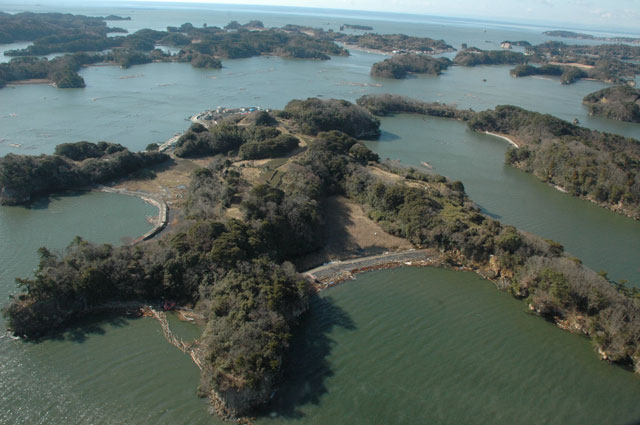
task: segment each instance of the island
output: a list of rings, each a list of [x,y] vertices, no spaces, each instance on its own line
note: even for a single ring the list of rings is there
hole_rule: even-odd
[[[405,78],[410,74],[422,74],[439,75],[452,64],[451,60],[444,58],[434,58],[430,56],[419,54],[399,54],[380,62],[373,64],[370,72],[371,76],[381,78],[387,78],[400,79]]]
[[[132,175],[155,164],[161,163],[169,159],[167,155],[157,151],[133,153],[122,145],[103,142],[91,143],[85,142],[58,144],[53,155],[44,155],[34,156],[10,154],[0,158],[0,205],[12,205],[21,204],[31,201],[37,196],[68,190],[83,189],[99,183],[105,183],[126,176]]]
[[[365,25],[351,24],[344,24],[340,26],[340,30],[349,29],[353,30],[368,31],[372,31],[374,28],[370,26]]]
[[[31,41],[41,38],[48,37],[73,36],[79,34],[89,34],[106,37],[108,33],[127,32],[123,29],[108,27],[105,21],[123,20],[127,19],[112,15],[105,17],[91,17],[80,15],[57,13],[41,13],[25,12],[13,14],[0,12],[0,43],[3,44],[21,41]]]
[[[640,46],[632,46],[620,44],[615,45],[609,44],[588,46],[580,45],[570,45],[560,42],[547,42],[537,45],[532,45],[526,42],[518,43],[525,47],[525,53],[511,51],[512,44],[517,42],[504,41],[501,46],[504,50],[483,50],[476,47],[469,47],[459,51],[453,61],[455,65],[465,66],[494,65],[519,65],[509,72],[514,77],[522,77],[532,75],[547,75],[560,76],[563,84],[570,84],[582,78],[593,79],[609,83],[629,84],[633,86],[635,76],[640,74]]]
[[[456,55],[453,61],[456,65],[471,67],[481,65],[494,65],[517,64],[522,64],[526,62],[525,54],[518,52],[514,52],[507,50],[496,50],[488,51],[472,47],[471,47],[460,51]]]
[[[582,75],[578,78],[589,78],[611,83],[633,83],[634,76],[640,73],[640,66],[637,62],[640,58],[640,46],[633,46],[622,44],[582,45],[570,45],[560,42],[553,42],[548,42],[526,48],[527,55],[531,58],[529,62],[536,62],[542,64],[570,66],[578,68]]]
[[[510,75],[516,78],[536,75],[555,76],[560,77],[562,84],[571,84],[582,78],[588,78],[589,74],[582,69],[576,66],[550,65],[548,64],[539,66],[535,66],[527,64],[520,65],[510,70]]]
[[[552,30],[543,32],[544,35],[555,37],[570,38],[576,39],[591,40],[603,41],[615,43],[640,43],[640,38],[628,37],[597,37],[590,34],[576,32],[563,30]]]
[[[589,109],[589,114],[597,116],[602,116],[611,119],[622,121],[640,123],[640,90],[636,89],[627,85],[620,85],[618,86],[610,87],[590,94],[584,97],[583,102]]]
[[[175,161],[191,161],[190,182],[182,204],[182,219],[155,238],[129,246],[95,245],[76,237],[62,254],[41,247],[39,264],[32,277],[17,280],[22,290],[3,311],[14,334],[31,338],[41,337],[95,312],[135,307],[158,319],[162,314],[150,306],[188,306],[207,323],[201,336],[195,344],[174,343],[191,356],[202,372],[198,394],[209,398],[217,412],[227,418],[247,415],[269,402],[285,367],[291,334],[307,310],[310,299],[328,280],[298,273],[332,259],[329,246],[339,246],[335,259],[361,256],[361,245],[379,252],[414,247],[404,256],[393,252],[376,257],[376,267],[385,267],[385,258],[395,266],[410,264],[449,267],[477,272],[517,298],[525,300],[532,311],[568,330],[590,336],[603,359],[632,367],[640,374],[640,311],[637,292],[621,284],[613,284],[566,254],[561,244],[526,233],[488,217],[466,196],[463,183],[410,168],[399,168],[380,159],[355,137],[377,137],[380,122],[363,107],[345,101],[312,99],[291,101],[283,110],[246,112],[226,115],[224,120],[206,120],[211,114],[201,114],[175,145]],[[347,234],[346,223],[356,222],[379,235],[374,242],[364,242],[358,234]],[[101,153],[90,145],[59,148],[77,158]],[[474,127],[489,126],[489,113],[471,118]],[[348,275],[373,268],[355,265]],[[347,246],[345,240],[356,241],[356,250]],[[348,216],[338,219],[340,210]]]

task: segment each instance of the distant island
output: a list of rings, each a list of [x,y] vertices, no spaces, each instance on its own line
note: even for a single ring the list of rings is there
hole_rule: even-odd
[[[530,45],[532,44],[527,41],[521,40],[517,41],[513,41],[505,40],[500,43],[500,47],[504,49],[512,49],[513,46],[523,47],[527,47],[532,46]]]
[[[136,65],[154,62],[184,62],[200,68],[221,69],[223,59],[233,59],[267,55],[298,59],[328,60],[333,56],[345,56],[350,53],[335,42],[356,48],[379,50],[383,52],[407,52],[432,54],[455,50],[443,41],[399,34],[383,35],[369,33],[361,35],[351,35],[294,25],[286,25],[281,28],[265,28],[261,21],[251,21],[245,24],[232,21],[223,28],[205,26],[198,29],[188,22],[178,27],[171,26],[165,31],[143,29],[129,35],[110,37],[107,33],[127,31],[122,29],[106,27],[105,18],[47,13],[21,13],[13,15],[5,14],[0,15],[0,37],[8,43],[17,40],[34,41],[28,48],[5,51],[5,55],[15,57],[9,63],[0,63],[0,88],[9,83],[27,81],[40,83],[47,82],[59,88],[80,88],[87,84],[77,72],[84,66],[100,63],[109,63],[126,68]],[[156,46],[171,46],[181,48],[177,54],[167,54]],[[52,60],[36,57],[53,53],[67,53]],[[11,29],[10,34],[1,35],[4,28]]]
[[[579,39],[590,40],[604,41],[608,42],[621,43],[640,43],[640,38],[628,37],[598,37],[588,34],[562,30],[555,30],[551,31],[546,31],[542,33],[545,35],[556,37]]]
[[[487,51],[473,47],[461,50],[457,53],[453,61],[457,65],[471,67],[481,65],[491,65],[520,64],[525,63],[527,59],[525,57],[522,53],[509,51],[510,50],[495,50]]]
[[[640,123],[640,90],[631,87],[627,85],[621,85],[607,88],[588,95],[584,97],[583,102],[589,109],[590,115],[602,116],[611,119],[622,121]]]
[[[376,250],[402,245],[429,249],[433,258],[427,264],[471,270],[495,282],[496,286],[527,302],[531,310],[569,330],[590,336],[603,359],[632,367],[639,371],[640,316],[633,298],[638,296],[637,291],[612,283],[565,254],[561,244],[523,232],[488,217],[466,196],[462,182],[453,182],[444,177],[381,163],[379,157],[354,137],[377,137],[380,122],[363,107],[342,100],[292,100],[283,110],[233,114],[216,123],[203,118],[182,135],[175,148],[175,154],[196,157],[209,165],[193,169],[183,208],[182,221],[156,239],[130,246],[95,245],[76,237],[63,253],[57,254],[43,247],[38,252],[40,261],[32,278],[17,279],[22,292],[14,297],[3,312],[14,334],[36,338],[73,323],[77,318],[109,309],[160,304],[160,300],[192,307],[207,325],[196,343],[181,347],[202,370],[198,394],[209,398],[217,412],[227,418],[249,414],[268,403],[285,368],[291,334],[307,310],[314,287],[322,288],[313,276],[304,277],[296,272],[327,261],[326,239],[344,233],[344,240],[359,240],[343,226],[327,234],[327,225],[336,221],[335,210],[326,205],[341,205],[349,211],[364,211],[359,219],[378,234]],[[367,98],[359,102],[389,112],[394,107],[438,115],[456,112],[444,105],[419,103],[394,97]],[[504,107],[476,115],[453,115],[469,121],[472,128],[512,132]],[[58,152],[80,160],[88,155],[101,155],[102,146],[85,144],[62,146]],[[550,122],[554,132],[567,126],[523,112],[533,124]],[[361,253],[348,250],[343,241],[337,259]],[[536,126],[522,130],[517,136],[535,135]],[[37,176],[25,173],[27,183]]]
[[[374,28],[370,26],[365,25],[349,24],[344,24],[340,26],[340,30],[348,29],[366,31],[372,31]]]

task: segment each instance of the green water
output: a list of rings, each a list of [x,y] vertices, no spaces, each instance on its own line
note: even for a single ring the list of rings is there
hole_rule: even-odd
[[[362,275],[358,280],[327,291],[314,304],[293,345],[295,357],[282,389],[259,423],[576,423],[620,423],[639,418],[639,377],[599,361],[588,342],[527,314],[524,306],[473,275],[430,269],[400,269]],[[225,61],[222,70],[198,70],[187,64],[148,64],[124,70],[116,67],[90,67],[79,71],[88,84],[84,89],[60,90],[44,85],[0,89],[0,153],[50,153],[58,143],[81,140],[117,142],[136,150],[168,138],[190,125],[184,118],[217,105],[282,108],[290,99],[314,96],[355,99],[364,94],[391,92],[481,110],[506,102],[571,120],[576,116],[585,126],[640,138],[640,126],[589,117],[581,103],[582,96],[606,86],[589,80],[563,87],[558,81],[534,78],[512,79],[506,67],[451,68],[440,77],[421,77],[400,81],[376,80],[368,75],[371,65],[383,57],[355,50],[351,56],[319,62],[264,57]],[[57,339],[31,344],[0,337],[0,424],[195,424],[220,423],[209,415],[207,403],[194,396],[200,374],[189,358],[165,342],[157,323],[150,319],[112,318],[80,324]],[[370,144],[378,153],[414,165],[427,160],[437,172],[463,181],[471,198],[499,220],[559,241],[593,268],[608,270],[613,277],[639,281],[640,236],[637,223],[556,191],[524,173],[504,165],[505,142],[490,136],[472,134],[458,122],[402,116],[382,120],[383,138]],[[95,242],[123,243],[151,228],[144,216],[156,214],[154,208],[133,197],[94,193],[55,199],[26,208],[0,207],[0,305],[15,291],[14,277],[28,276],[37,263],[36,249],[43,245],[62,250],[76,233]],[[200,10],[185,5],[169,10],[122,7],[55,10],[97,15],[120,14],[134,19],[113,24],[131,29],[158,28],[185,23],[223,25],[232,20],[262,19],[266,25],[304,24],[334,29],[345,22],[373,25],[379,32],[404,33],[444,39],[457,47],[463,42],[491,49],[504,39],[544,42],[543,28],[439,18],[331,11],[319,16],[306,10],[221,6]],[[170,317],[171,326],[185,339],[196,338],[200,329]],[[0,9],[12,12],[24,9],[22,5],[0,5]],[[51,10],[52,6],[33,6],[32,10]],[[0,45],[0,50],[26,45]]]
[[[494,136],[468,131],[464,123],[451,120],[423,117],[415,115],[401,115],[382,120],[383,133],[380,141],[365,142],[383,158],[399,159],[406,164],[420,167],[422,162],[430,163],[433,172],[462,181],[469,196],[493,217],[527,231],[561,242],[568,252],[582,259],[585,263],[596,271],[605,270],[615,279],[626,279],[635,285],[640,285],[640,224],[636,221],[611,212],[592,203],[567,195],[540,181],[535,177],[504,164],[504,153],[510,145],[505,141]]]
[[[0,318],[0,424],[142,423],[173,424],[176,416],[184,419],[184,423],[191,423],[195,415],[206,416],[206,411],[202,401],[195,397],[195,387],[200,372],[187,357],[166,342],[158,324],[151,320],[134,320],[124,317],[109,317],[104,320],[85,323],[56,338],[39,343],[27,343],[12,340],[4,334],[5,322]],[[147,231],[152,227],[145,217],[157,215],[157,209],[135,197],[103,193],[88,193],[40,200],[29,207],[0,207],[0,295],[4,304],[15,288],[14,277],[28,277],[37,262],[36,249],[43,245],[61,251],[76,234],[90,241],[120,244]],[[185,324],[175,324],[184,340],[194,338],[195,326],[183,330]],[[171,396],[169,405],[166,391],[169,387]]]
[[[586,338],[567,333],[525,311],[525,305],[504,293],[497,292],[493,285],[471,273],[432,269],[403,268],[359,275],[357,280],[328,290],[313,304],[311,317],[294,347],[293,369],[279,398],[281,404],[268,411],[272,419],[259,422],[274,424],[295,422],[309,424],[343,423],[347,424],[498,424],[608,424],[623,423],[640,418],[640,380],[637,376],[598,360]]]

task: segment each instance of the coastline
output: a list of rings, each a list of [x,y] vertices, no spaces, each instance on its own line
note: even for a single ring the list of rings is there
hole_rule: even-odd
[[[355,280],[355,275],[369,271],[397,268],[400,267],[425,267],[441,265],[441,257],[440,253],[432,249],[412,249],[404,251],[390,252],[382,254],[357,258],[341,261],[334,261],[300,273],[310,281],[316,291],[318,292],[349,280]]]
[[[15,80],[13,81],[7,82],[6,86],[32,85],[33,84],[47,84],[51,85],[55,87],[55,83],[52,80],[44,78],[33,78],[31,79]]]
[[[123,189],[117,189],[101,185],[96,189],[101,192],[121,194],[138,197],[144,201],[158,208],[158,215],[155,221],[156,221],[152,229],[135,239],[131,243],[132,245],[152,239],[168,226],[168,216],[169,208],[166,202],[163,200],[155,198],[148,194],[144,193],[131,191]]]
[[[517,148],[521,147],[515,142],[511,139],[503,135],[497,134],[498,133],[493,133],[488,131],[484,131],[484,134],[486,134],[494,136],[502,139],[507,141],[508,142],[513,146],[516,148]]]

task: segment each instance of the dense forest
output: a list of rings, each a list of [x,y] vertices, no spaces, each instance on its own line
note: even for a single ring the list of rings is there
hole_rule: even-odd
[[[357,100],[358,104],[376,115],[391,115],[397,113],[409,113],[464,120],[472,131],[486,131],[509,136],[518,143],[519,148],[510,148],[505,155],[509,164],[535,174],[538,178],[567,190],[572,195],[586,198],[610,209],[635,218],[640,218],[640,141],[580,127],[552,116],[529,111],[513,106],[499,106],[495,109],[477,113],[471,110],[462,110],[435,102],[424,102],[398,95],[385,94],[381,95],[365,95]]]
[[[380,116],[387,116],[399,113],[414,113],[424,115],[446,118],[458,119],[467,121],[476,115],[473,110],[461,110],[456,107],[436,102],[425,102],[409,98],[404,96],[391,94],[381,94],[379,95],[365,95],[357,99],[357,104],[365,108],[373,114]]]
[[[57,13],[40,13],[26,12],[11,14],[0,12],[0,44],[12,43],[18,41],[32,41],[43,37],[67,35],[71,36],[85,33],[105,36],[109,33],[127,32],[120,28],[111,28],[106,25],[106,20],[118,20],[125,19],[112,15],[106,18],[100,17],[91,17],[80,15]]]
[[[130,175],[142,169],[167,160],[168,156],[159,152],[147,152],[133,153],[121,145],[103,142],[95,144],[87,142],[79,142],[60,145],[56,147],[55,154],[35,156],[9,154],[0,158],[0,205],[13,205],[28,202],[36,196],[67,190],[85,188],[93,184],[102,183]]]
[[[327,196],[340,194],[363,206],[369,216],[388,232],[407,239],[417,247],[431,247],[440,250],[444,264],[469,267],[497,283],[497,287],[527,301],[533,310],[550,319],[565,322],[591,336],[603,356],[612,361],[640,367],[640,311],[636,292],[610,282],[564,254],[562,245],[516,230],[484,215],[465,194],[462,183],[408,169],[396,170],[378,163],[378,157],[350,135],[324,126],[304,149],[290,158],[281,178],[268,183],[247,181],[242,172],[243,162],[237,153],[244,145],[213,157],[208,166],[193,172],[185,220],[177,229],[159,239],[133,246],[93,245],[76,237],[63,254],[55,254],[45,248],[39,249],[40,261],[33,277],[17,280],[23,290],[4,311],[14,332],[21,335],[37,336],[69,323],[75,317],[109,301],[172,299],[184,304],[194,304],[209,320],[201,338],[204,366],[199,393],[222,402],[225,414],[241,415],[268,401],[282,371],[292,330],[313,294],[290,262],[324,246],[324,202]],[[341,108],[342,118],[325,117],[335,112],[313,100],[289,102],[295,112],[259,113],[251,123],[231,121],[245,132],[268,135],[263,140],[271,140],[307,127],[308,123],[341,123],[361,108],[344,103]],[[59,146],[58,156],[78,160],[100,159],[108,147],[81,144]],[[508,131],[509,126],[487,112],[472,121],[474,128],[492,122],[496,131]],[[241,207],[242,218],[228,218],[224,211],[232,204]],[[537,135],[556,130],[557,122],[548,129],[543,117]],[[213,128],[191,127],[190,133],[218,132]],[[380,172],[397,174],[397,181],[383,177]],[[327,106],[339,101],[327,100]],[[377,123],[371,116],[367,122]]]
[[[623,121],[640,123],[640,90],[624,85],[607,88],[588,95],[583,99],[583,104],[588,105],[590,115],[604,116],[611,119]]]
[[[604,133],[577,126],[552,116],[529,111],[513,106],[500,106],[494,109],[478,113],[468,124],[472,130],[494,132],[512,137],[520,148],[510,148],[506,155],[508,163],[532,173],[542,180],[561,187],[576,196],[585,197],[604,206],[636,218],[640,218],[640,141],[608,133]]]
[[[547,75],[560,76],[563,84],[570,84],[582,78],[595,79],[606,82],[622,83],[633,79],[635,75],[640,74],[640,66],[637,62],[640,58],[640,46],[632,46],[621,44],[609,44],[588,46],[568,45],[561,42],[549,42],[537,45],[523,44],[527,54],[505,50],[495,50],[487,51],[472,47],[459,51],[453,61],[455,65],[467,66],[490,65],[519,65],[510,71],[511,75],[515,77],[522,77],[532,75]],[[534,62],[540,66],[533,66]],[[503,43],[513,43],[507,41]]]
[[[472,47],[458,52],[453,61],[456,65],[467,66],[471,67],[481,65],[494,65],[517,64],[523,64],[528,60],[523,53],[506,50],[497,50],[487,51]]]
[[[640,61],[640,46],[632,46],[624,44],[578,45],[571,45],[560,42],[549,42],[544,43],[526,48],[527,54],[531,56],[530,62],[555,64],[580,65],[580,70],[585,76],[577,78],[591,78],[607,82],[622,83],[640,73],[640,65],[631,61]]]
[[[539,66],[524,64],[516,67],[510,71],[510,75],[517,78],[522,77],[536,75],[558,76],[561,80],[562,84],[571,84],[582,78],[588,78],[589,74],[583,70],[574,66],[551,65],[547,64]]]
[[[338,130],[352,137],[363,139],[374,139],[379,137],[380,133],[379,127],[380,122],[364,109],[347,101],[334,99],[328,100],[322,100],[315,98],[310,98],[306,100],[292,100],[285,107],[285,113],[293,119],[296,129],[304,134],[315,135],[324,131]]]
[[[453,63],[448,58],[435,58],[426,55],[410,54],[400,54],[373,64],[370,72],[371,76],[382,78],[386,78],[401,79],[406,77],[409,73],[424,74],[439,75]]]
[[[368,33],[361,35],[340,40],[352,44],[356,44],[359,48],[378,50],[386,52],[415,53],[432,54],[446,52],[455,50],[452,46],[448,44],[443,40],[436,40],[425,37],[415,37],[402,34],[383,34]]]

